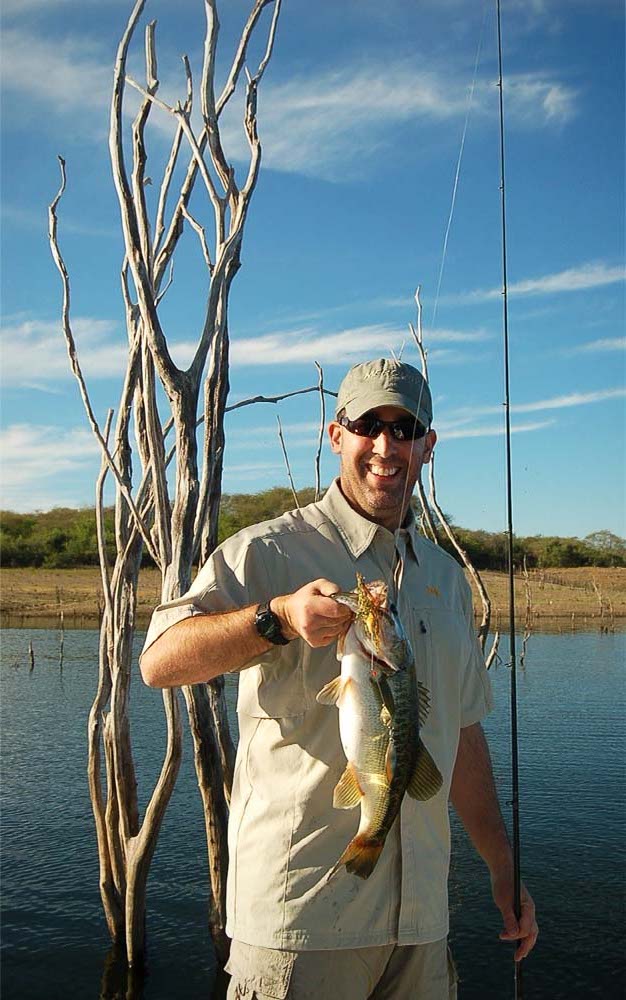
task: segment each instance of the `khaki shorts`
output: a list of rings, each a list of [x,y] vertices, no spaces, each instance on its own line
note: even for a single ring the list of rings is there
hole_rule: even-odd
[[[233,941],[226,970],[231,976],[227,1000],[340,1000],[454,1000],[457,996],[457,974],[447,942],[443,939],[433,943],[410,946],[387,946],[329,951],[281,951],[256,947]]]

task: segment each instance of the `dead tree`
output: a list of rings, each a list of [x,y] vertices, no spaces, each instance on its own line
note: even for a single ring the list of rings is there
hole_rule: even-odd
[[[421,501],[423,522],[432,539],[437,543],[439,539],[430,509],[434,511],[439,525],[468,571],[478,591],[482,606],[482,615],[477,636],[484,655],[491,619],[491,602],[482,578],[458,540],[437,500],[435,473],[435,457],[433,453],[430,460],[429,473],[429,496],[427,500],[421,478],[418,482],[419,496]],[[409,328],[419,354],[424,378],[428,382],[427,352],[423,343],[422,310],[419,285],[415,294],[417,309],[417,322],[415,326],[410,323]],[[490,650],[484,658],[488,670],[496,657],[499,641],[499,634],[496,630]]]
[[[63,282],[63,328],[72,369],[78,381],[87,415],[103,455],[96,493],[97,521],[104,600],[99,653],[99,685],[89,719],[89,784],[97,834],[102,902],[112,940],[124,944],[129,965],[140,965],[145,955],[145,903],[147,878],[161,825],[177,776],[183,747],[177,691],[163,691],[168,741],[160,774],[142,818],[139,814],[128,712],[138,578],[143,551],[147,551],[162,572],[162,601],[174,599],[189,589],[194,561],[206,558],[216,545],[224,443],[223,423],[228,390],[228,305],[231,283],[239,268],[244,228],[262,157],[257,128],[257,91],[272,53],[281,0],[254,0],[221,91],[216,91],[215,72],[219,27],[217,0],[204,0],[206,28],[199,98],[200,126],[195,133],[191,118],[195,96],[189,59],[183,57],[187,96],[173,107],[159,100],[154,21],[145,27],[145,82],[132,81],[126,71],[128,52],[147,0],[136,1],[117,51],[110,118],[109,148],[125,246],[121,280],[128,338],[128,360],[115,422],[111,410],[103,430],[97,422],[82,374],[71,327],[69,277],[58,245],[56,209],[67,183],[63,159],[61,187],[49,210],[50,246]],[[204,807],[212,894],[210,926],[218,957],[224,961],[228,946],[225,929],[226,826],[234,755],[223,698],[223,681],[183,689],[193,741],[196,772]],[[209,294],[193,360],[186,370],[174,364],[159,308],[172,283],[174,254],[187,227],[195,233],[209,276]],[[155,203],[149,205],[145,132],[154,104],[171,114],[176,128]],[[240,83],[245,86],[243,127],[250,151],[244,183],[239,184],[220,135],[220,118]],[[107,475],[115,479],[115,560],[108,563],[104,537],[103,492]],[[203,187],[214,217],[215,233],[211,240],[189,209],[194,188]],[[132,164],[126,162],[124,131],[127,84],[142,97],[131,128]],[[247,65],[249,42],[262,25],[266,35],[264,56],[251,73]],[[171,460],[176,464],[171,495],[165,473]],[[202,447],[198,439],[198,423],[204,424]],[[260,20],[265,7],[272,8],[271,16]],[[133,455],[131,433],[138,444]]]

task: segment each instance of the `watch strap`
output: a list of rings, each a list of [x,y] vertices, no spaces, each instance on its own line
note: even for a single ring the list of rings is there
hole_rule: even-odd
[[[284,645],[288,644],[290,640],[285,637],[282,632],[280,620],[276,614],[270,610],[270,600],[259,605],[256,612],[255,619],[255,626],[259,635],[274,645]]]

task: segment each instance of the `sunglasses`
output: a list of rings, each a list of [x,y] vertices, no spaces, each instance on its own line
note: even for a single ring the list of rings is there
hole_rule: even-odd
[[[388,429],[394,439],[398,441],[415,440],[423,438],[427,432],[427,428],[412,417],[403,418],[391,421],[385,421],[373,415],[365,415],[353,421],[344,416],[339,419],[338,423],[355,435],[373,438],[377,438],[383,429]]]

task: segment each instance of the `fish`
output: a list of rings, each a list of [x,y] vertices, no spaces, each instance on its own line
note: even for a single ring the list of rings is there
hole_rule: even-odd
[[[338,643],[337,655],[341,662],[341,673],[317,692],[317,703],[338,707],[340,736],[348,764],[334,790],[333,806],[340,809],[362,808],[358,830],[331,871],[331,876],[344,865],[349,873],[367,880],[374,870],[405,794],[419,800],[431,799],[442,786],[441,774],[420,737],[420,729],[429,714],[430,692],[417,680],[412,650],[395,606],[388,602],[387,586],[380,580],[367,584],[358,573],[355,591],[336,593],[333,598],[353,611],[355,617]]]

